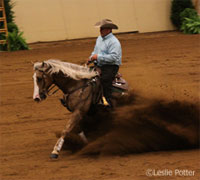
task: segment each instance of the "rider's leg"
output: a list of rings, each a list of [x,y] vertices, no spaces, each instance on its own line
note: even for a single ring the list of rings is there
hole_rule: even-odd
[[[119,67],[120,66],[114,65],[105,65],[101,67],[101,81],[103,88],[103,92],[105,97],[107,101],[110,105],[112,107],[111,97],[112,93],[112,82],[114,79],[116,74],[117,74]]]

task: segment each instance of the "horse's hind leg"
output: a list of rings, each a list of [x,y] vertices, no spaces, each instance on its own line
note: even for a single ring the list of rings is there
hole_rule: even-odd
[[[85,144],[88,144],[88,141],[83,131],[82,130],[79,134],[80,137]]]
[[[62,132],[61,136],[56,143],[53,150],[51,154],[51,158],[58,158],[59,153],[62,148],[63,144],[64,144],[64,140],[67,134],[71,132],[75,127],[76,126],[77,126],[82,118],[82,112],[81,114],[80,110],[78,110],[74,112],[71,116],[71,117],[68,122],[65,128]]]

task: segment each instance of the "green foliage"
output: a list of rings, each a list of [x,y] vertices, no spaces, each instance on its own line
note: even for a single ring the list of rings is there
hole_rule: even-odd
[[[181,20],[180,13],[186,9],[187,8],[195,9],[194,8],[194,7],[191,0],[172,0],[171,12],[171,16],[170,18],[172,22],[175,26],[176,27],[179,29],[180,29],[182,23]]]
[[[16,31],[19,32],[19,30],[17,26],[14,22],[11,22],[7,24],[8,30],[8,32],[12,32]]]
[[[23,32],[20,32],[16,30],[12,31],[14,32],[10,32],[9,31],[7,40],[8,44],[8,49],[9,51],[24,50],[28,49],[28,45],[27,45],[25,40],[22,35],[23,35]]]
[[[200,34],[200,18],[198,15],[197,17],[189,18],[185,18],[182,24],[181,29],[185,34]]]
[[[200,32],[200,18],[197,13],[195,9],[186,8],[185,10],[180,13],[181,23],[182,23],[181,26],[180,30],[187,34],[199,34]]]
[[[196,10],[195,9],[187,8],[185,10],[180,13],[181,25],[182,23],[185,19],[186,18],[188,18],[192,19],[197,17],[198,15]]]
[[[5,34],[6,33],[0,33],[0,40],[2,40],[6,39],[8,44],[7,46],[6,44],[0,45],[0,51],[4,51],[7,50],[11,51],[22,50],[28,49],[28,46],[24,38],[23,37],[23,32],[20,32],[17,26],[14,22],[14,11],[12,10],[15,4],[12,0],[4,0],[5,9],[6,13],[7,24],[8,30],[8,35],[7,40]],[[0,28],[4,28],[4,26],[3,22],[0,22]],[[0,14],[0,17],[2,17],[2,14]]]
[[[4,0],[4,4],[5,8],[6,12],[5,10],[6,15],[6,19],[7,23],[15,22],[14,21],[14,12],[12,10],[13,6],[14,8],[14,3],[11,3],[11,0]],[[2,22],[0,22],[0,28],[4,28],[4,23]],[[4,16],[3,15],[2,10],[0,13],[0,17]]]
[[[15,31],[18,32],[19,32],[19,30],[16,24],[12,22],[11,22],[7,24],[8,30],[8,32],[12,32],[11,33]],[[6,51],[7,49],[7,45],[5,44],[1,44],[0,47],[0,51]],[[0,33],[0,40],[6,40],[6,34],[4,33]]]
[[[12,10],[15,4],[15,3],[12,2],[12,0],[4,0],[4,4],[6,11],[6,15],[7,23],[14,22],[14,16],[15,18],[14,14],[14,11]]]
[[[7,50],[7,46],[6,43],[4,44],[0,44],[0,51],[6,51]],[[5,33],[0,33],[0,40],[5,40],[6,38],[6,37]]]

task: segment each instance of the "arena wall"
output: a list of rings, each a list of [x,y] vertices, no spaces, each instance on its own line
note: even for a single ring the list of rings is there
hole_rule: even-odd
[[[94,37],[98,36],[100,30],[94,28],[94,24],[99,20],[106,18],[112,19],[119,27],[119,30],[114,31],[114,33],[127,32],[132,32],[136,31],[141,32],[148,32],[172,30],[174,29],[170,21],[170,14],[171,0],[15,0],[15,4],[14,11],[16,16],[15,20],[17,24],[24,33],[24,36],[29,43],[41,41],[55,41],[60,40],[81,38]]]

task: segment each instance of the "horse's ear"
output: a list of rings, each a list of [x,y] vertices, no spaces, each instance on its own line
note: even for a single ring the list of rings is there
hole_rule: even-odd
[[[42,66],[43,71],[48,71],[50,67],[50,65],[44,62],[43,61]]]
[[[42,68],[46,68],[47,66],[47,65],[44,61],[42,64]]]
[[[38,62],[34,63],[33,67],[34,65],[34,70],[43,71],[42,63],[41,62]]]

